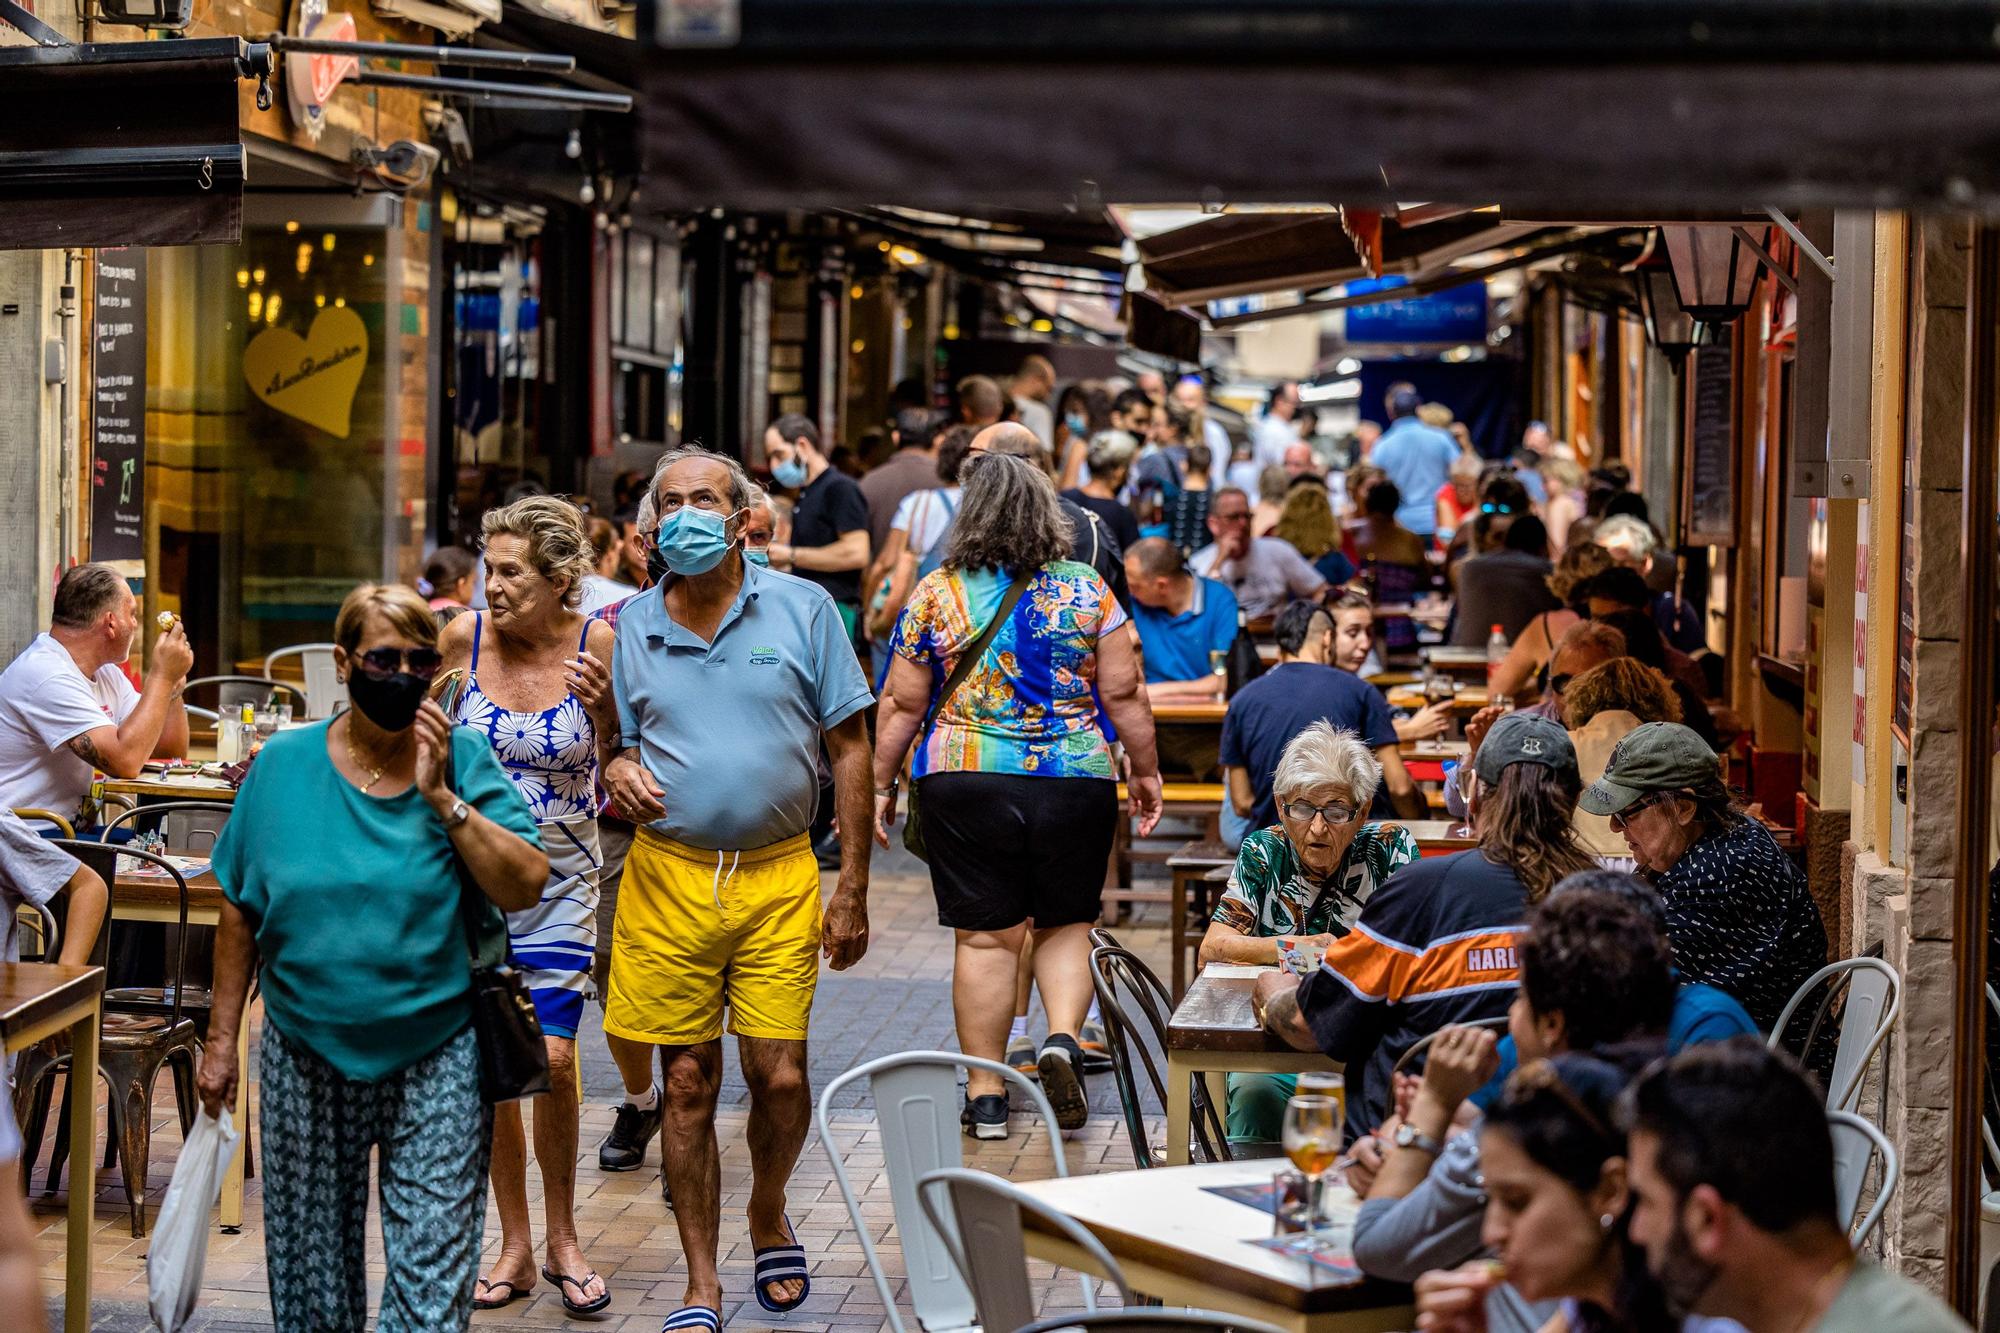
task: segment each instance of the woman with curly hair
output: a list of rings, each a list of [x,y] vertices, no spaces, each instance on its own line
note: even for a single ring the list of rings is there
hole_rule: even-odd
[[[1327,493],[1323,488],[1315,485],[1299,485],[1291,488],[1284,500],[1272,535],[1291,544],[1332,585],[1343,585],[1355,577],[1355,568],[1339,548],[1339,534]]]
[[[1576,750],[1581,778],[1587,785],[1601,778],[1614,748],[1628,733],[1648,722],[1680,722],[1683,710],[1671,683],[1662,673],[1632,657],[1616,657],[1565,682],[1559,693],[1564,721]],[[1623,837],[1611,830],[1608,818],[1579,809],[1573,817],[1579,844],[1610,868],[1627,869],[1632,861]]]

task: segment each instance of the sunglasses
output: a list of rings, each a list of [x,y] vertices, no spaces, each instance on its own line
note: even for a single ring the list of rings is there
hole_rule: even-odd
[[[1557,694],[1563,693],[1574,678],[1573,674],[1567,673],[1553,676],[1549,680],[1548,685],[1551,692]]]
[[[1594,1114],[1563,1081],[1560,1074],[1552,1063],[1545,1059],[1521,1067],[1509,1078],[1506,1090],[1510,1100],[1518,1101],[1529,1095],[1540,1094],[1551,1096],[1579,1123],[1602,1142],[1609,1143],[1622,1141],[1598,1115]]]
[[[1497,514],[1507,515],[1516,512],[1511,505],[1499,504],[1489,502],[1481,504],[1481,512],[1488,515]]]
[[[1353,819],[1356,813],[1355,807],[1338,801],[1324,806],[1317,806],[1307,802],[1297,801],[1284,803],[1280,808],[1286,817],[1308,825],[1315,816],[1321,817],[1331,826],[1345,823]]]
[[[420,647],[404,650],[384,647],[367,650],[359,655],[360,668],[373,677],[386,677],[402,669],[426,682],[434,677],[442,665],[442,655],[436,648]]]
[[[1633,817],[1647,809],[1659,804],[1676,793],[1661,791],[1640,797],[1620,811],[1608,816],[1609,823],[1616,827],[1623,827]]]

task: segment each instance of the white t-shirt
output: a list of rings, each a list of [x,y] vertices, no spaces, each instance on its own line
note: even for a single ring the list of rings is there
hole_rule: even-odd
[[[912,492],[901,500],[891,522],[891,529],[901,529],[906,533],[907,549],[920,562],[930,551],[932,546],[948,529],[954,517],[962,494],[961,487],[955,486]]]
[[[65,647],[43,632],[0,675],[0,807],[46,809],[70,817],[78,811],[90,789],[93,767],[66,747],[72,739],[102,726],[122,724],[139,702],[139,695],[116,664],[106,664],[92,678],[84,675]]]
[[[50,902],[76,873],[79,863],[8,810],[0,809],[0,961],[13,962],[20,960],[15,909],[23,902],[40,905]],[[6,1158],[5,1149],[0,1149],[0,1161]]]

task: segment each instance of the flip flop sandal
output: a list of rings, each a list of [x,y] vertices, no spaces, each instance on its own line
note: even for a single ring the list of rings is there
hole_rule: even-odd
[[[711,1307],[699,1306],[684,1306],[670,1313],[662,1324],[662,1333],[721,1333],[722,1325],[720,1310]]]
[[[569,1315],[589,1315],[603,1310],[610,1304],[612,1297],[608,1285],[601,1296],[587,1303],[575,1302],[571,1300],[568,1288],[573,1286],[580,1298],[588,1282],[600,1276],[593,1271],[580,1279],[555,1272],[546,1264],[541,1269],[542,1277],[557,1285],[564,1309]]]
[[[507,1293],[503,1298],[496,1299],[476,1294],[471,1306],[475,1310],[490,1310],[503,1308],[531,1294],[532,1288],[521,1288],[511,1281],[480,1278],[475,1281],[479,1287],[483,1287],[489,1291],[505,1288]]]
[[[787,1217],[785,1223],[793,1238],[791,1243],[761,1248],[754,1251],[755,1268],[753,1282],[756,1298],[763,1309],[774,1314],[785,1314],[797,1308],[810,1296],[810,1277],[803,1247],[797,1243],[795,1230]],[[768,1284],[797,1279],[802,1285],[798,1296],[785,1303],[771,1299],[765,1290]]]

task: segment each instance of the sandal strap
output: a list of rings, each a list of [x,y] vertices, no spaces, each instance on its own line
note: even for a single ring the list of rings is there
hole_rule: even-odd
[[[678,1330],[706,1329],[713,1333],[720,1333],[722,1325],[719,1311],[710,1307],[698,1306],[686,1306],[678,1309],[669,1314],[662,1326],[662,1333],[674,1333]]]

